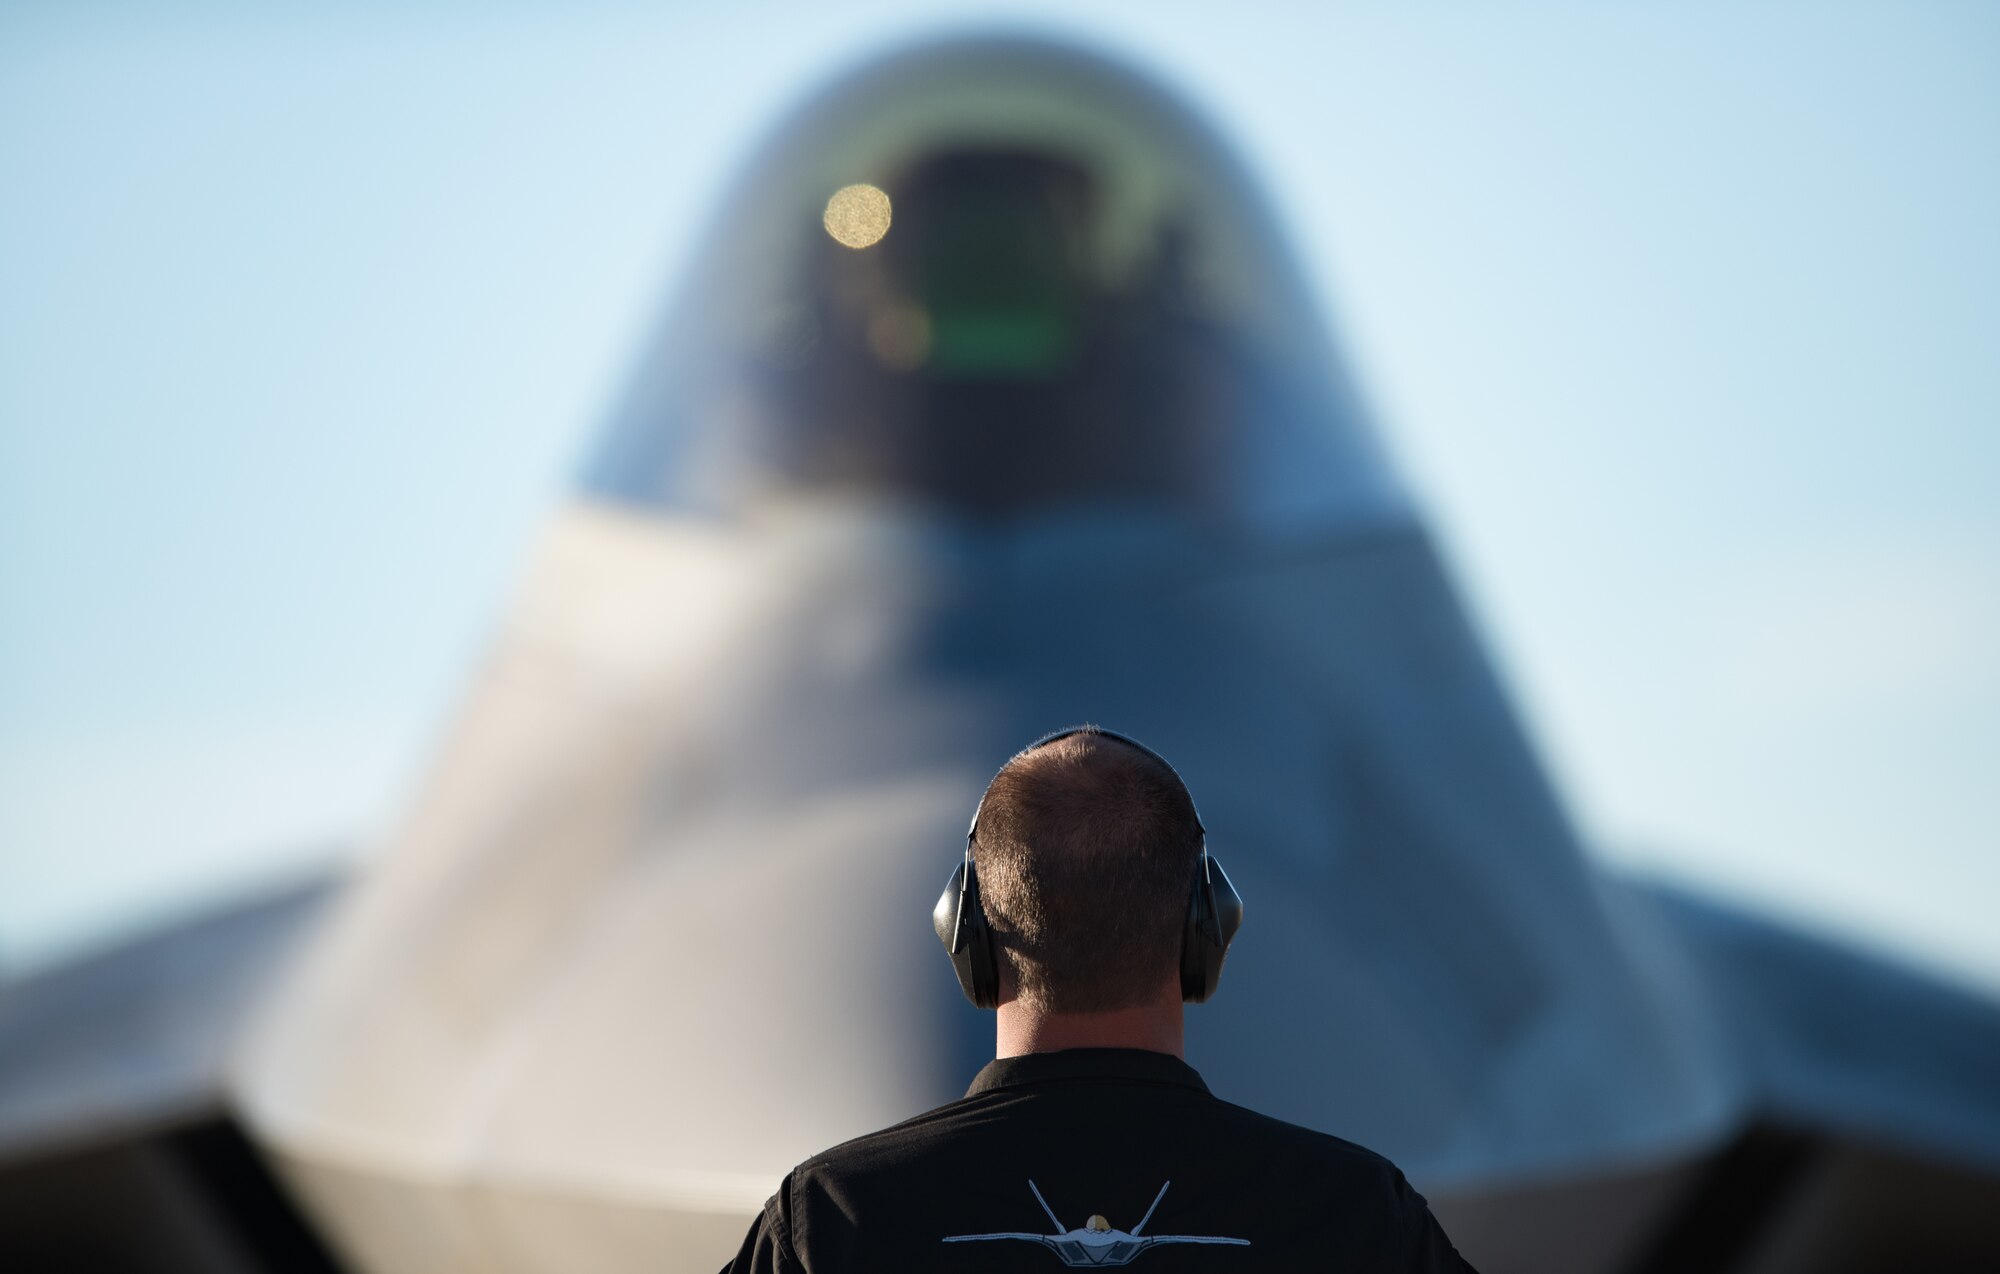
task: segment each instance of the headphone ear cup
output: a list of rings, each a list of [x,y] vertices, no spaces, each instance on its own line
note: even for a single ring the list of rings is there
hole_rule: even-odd
[[[1204,1003],[1216,990],[1229,946],[1242,922],[1243,902],[1218,861],[1205,851],[1190,898],[1181,954],[1181,988],[1184,1002]]]
[[[985,916],[979,894],[976,874],[968,858],[955,867],[933,910],[933,927],[950,960],[963,994],[978,1008],[991,1009],[998,1006],[999,988],[996,952],[992,932]]]

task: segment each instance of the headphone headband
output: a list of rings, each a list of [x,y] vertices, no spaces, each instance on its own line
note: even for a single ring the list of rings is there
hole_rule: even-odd
[[[1174,776],[1195,812],[1197,827],[1203,838],[1202,853],[1206,856],[1205,827],[1188,786],[1176,768],[1163,756],[1142,742],[1126,734],[1088,724],[1077,724],[1048,732],[1021,748],[1004,763],[989,782],[976,806],[967,830],[967,851],[969,855],[983,808],[985,791],[989,791],[993,782],[1017,759],[1048,744],[1077,734],[1091,734],[1129,746],[1163,766]]]

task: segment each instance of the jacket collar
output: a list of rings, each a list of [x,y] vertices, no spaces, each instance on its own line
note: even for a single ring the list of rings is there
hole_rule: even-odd
[[[1054,1082],[1134,1082],[1173,1085],[1208,1093],[1208,1089],[1197,1072],[1180,1059],[1167,1054],[1138,1049],[1080,1048],[995,1059],[980,1070],[967,1092],[968,1097],[999,1089]]]

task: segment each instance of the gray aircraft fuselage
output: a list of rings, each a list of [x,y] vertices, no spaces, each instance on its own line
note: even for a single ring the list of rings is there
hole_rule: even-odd
[[[748,165],[573,494],[551,519],[505,621],[406,817],[264,997],[213,1108],[247,1137],[339,1261],[366,1273],[714,1270],[786,1170],[815,1151],[955,1097],[992,1048],[992,1018],[965,1005],[927,923],[975,799],[1000,760],[1047,728],[1088,720],[1144,738],[1184,774],[1249,911],[1215,1000],[1189,1012],[1188,1057],[1220,1096],[1388,1153],[1432,1196],[1467,1254],[1491,1270],[1726,1268],[1775,1274],[1834,1247],[1854,1270],[1877,1268],[1840,1226],[1986,1252],[2000,1231],[1954,1201],[2000,1198],[2000,1025],[1993,1006],[1797,937],[1608,877],[1581,847],[1410,498],[1385,459],[1275,225],[1231,151],[1172,95],[1095,54],[1011,38],[905,49],[826,88]],[[1938,1171],[1947,1223],[1879,1182]],[[859,227],[833,200],[864,183],[894,215]]]

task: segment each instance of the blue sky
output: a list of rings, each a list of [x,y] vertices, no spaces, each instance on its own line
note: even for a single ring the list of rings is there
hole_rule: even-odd
[[[466,5],[303,7],[17,3],[0,10],[0,966],[31,965],[336,854],[362,855],[405,800],[501,609],[530,536],[563,487],[733,161],[805,87],[886,39],[995,19],[1091,38],[1181,84],[1242,146],[1279,206],[1572,810],[1606,858],[1722,891],[2000,989],[2000,798],[2000,358],[1999,10],[1977,4],[1100,6],[1082,11],[868,1],[838,6]]]

